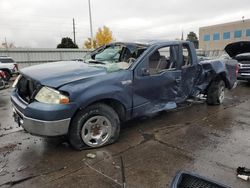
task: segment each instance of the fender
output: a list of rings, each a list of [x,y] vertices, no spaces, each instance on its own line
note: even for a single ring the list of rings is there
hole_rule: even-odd
[[[83,94],[76,100],[80,102],[79,107],[81,109],[82,109],[91,104],[98,101],[106,99],[113,99],[119,102],[128,110],[132,108],[132,93],[126,91],[122,88],[114,85],[106,85],[102,87],[94,88],[90,89],[83,93]]]
[[[132,95],[133,97],[132,88],[133,76],[132,71],[120,71],[111,73],[96,77],[89,78],[65,85],[59,89],[68,93],[76,104],[78,109],[82,109],[91,104],[98,101],[106,99],[113,99],[121,103],[127,110],[132,108]]]

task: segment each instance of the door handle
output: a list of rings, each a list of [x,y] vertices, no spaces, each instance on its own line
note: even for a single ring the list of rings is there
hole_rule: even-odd
[[[177,78],[176,81],[176,82],[180,82],[181,80],[181,78]]]

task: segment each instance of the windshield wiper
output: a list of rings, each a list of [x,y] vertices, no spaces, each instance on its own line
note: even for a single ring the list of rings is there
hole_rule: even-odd
[[[90,63],[97,64],[101,64],[105,65],[106,64],[100,61],[92,60],[87,62]]]

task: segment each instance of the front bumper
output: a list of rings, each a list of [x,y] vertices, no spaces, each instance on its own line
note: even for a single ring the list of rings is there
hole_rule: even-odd
[[[31,118],[27,117],[19,111],[14,107],[13,108],[13,116],[16,123],[18,123],[18,125],[23,127],[24,129],[25,130],[31,134],[37,135],[40,136],[59,136],[67,134],[70,123],[70,118],[60,120],[52,121],[45,121]]]
[[[0,89],[4,89],[8,87],[9,86],[8,83],[7,83],[2,79],[0,79]]]
[[[19,126],[21,126],[28,132],[34,135],[47,137],[67,135],[70,124],[71,119],[76,111],[76,104],[73,103],[65,105],[54,105],[36,102],[33,102],[29,104],[22,100],[14,90],[11,95],[11,99],[13,107],[13,115],[15,122],[17,122]]]
[[[0,89],[4,89],[5,87],[5,83],[1,78],[0,80]]]
[[[250,81],[250,73],[239,73],[238,77],[236,78],[239,80],[245,80]]]

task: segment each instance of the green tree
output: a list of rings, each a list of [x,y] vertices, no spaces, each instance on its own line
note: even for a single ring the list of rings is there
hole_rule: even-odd
[[[57,45],[57,48],[78,48],[78,46],[73,42],[71,38],[67,37],[63,37],[65,38],[62,38],[61,43]]]
[[[195,32],[192,31],[190,32],[189,33],[187,36],[186,42],[187,41],[193,42],[194,45],[197,50],[199,46],[199,41],[197,36]]]

